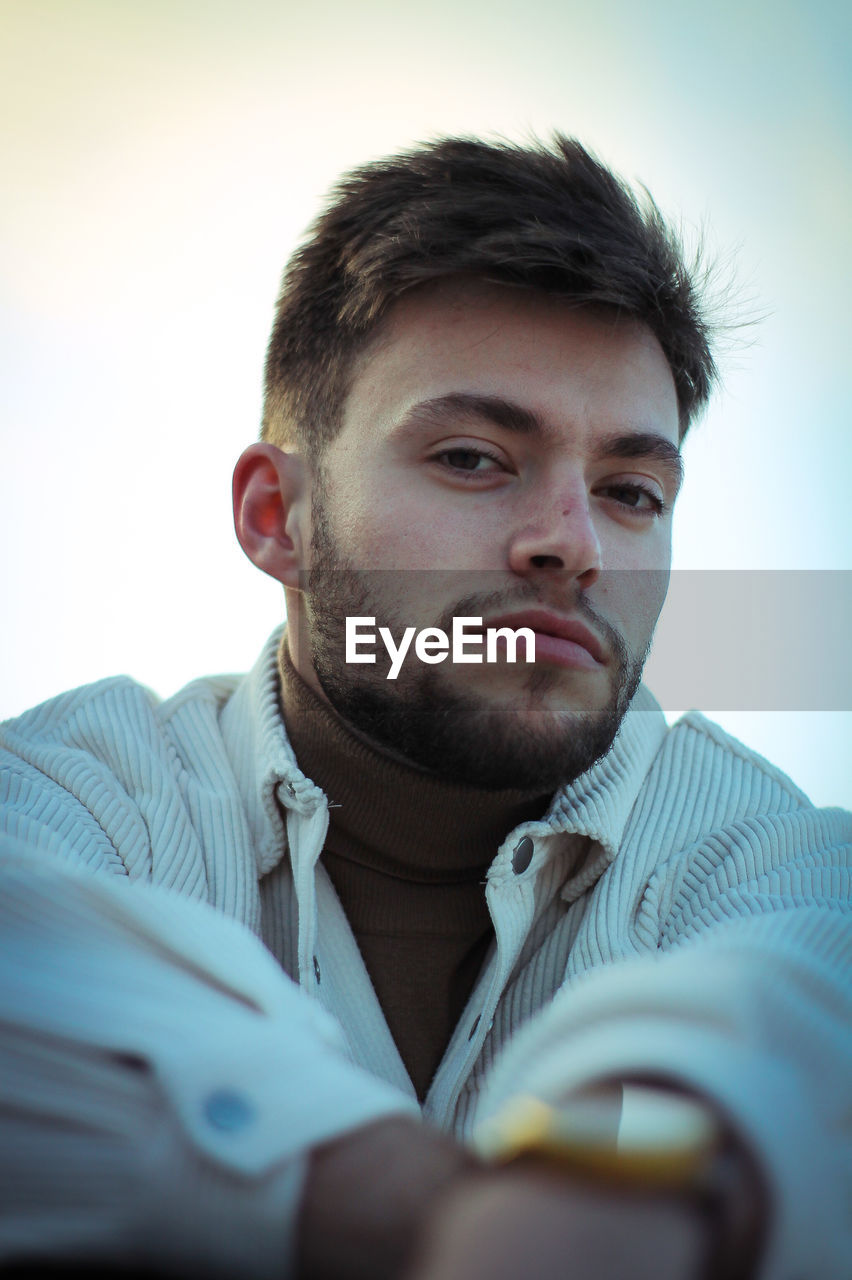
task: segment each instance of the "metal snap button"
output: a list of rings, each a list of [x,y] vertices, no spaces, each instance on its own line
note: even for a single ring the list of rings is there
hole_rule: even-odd
[[[512,868],[515,873],[519,875],[526,871],[532,860],[534,849],[534,844],[532,840],[529,836],[524,836],[518,843],[513,851],[512,864]]]

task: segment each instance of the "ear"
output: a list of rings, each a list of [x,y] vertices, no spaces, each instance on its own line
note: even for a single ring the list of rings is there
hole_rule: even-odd
[[[259,568],[289,588],[299,589],[299,570],[306,567],[304,556],[309,546],[310,512],[310,488],[307,466],[298,454],[285,452],[272,444],[260,442],[249,446],[240,457],[235,468],[233,480],[233,503],[235,527],[238,539],[248,558]]]

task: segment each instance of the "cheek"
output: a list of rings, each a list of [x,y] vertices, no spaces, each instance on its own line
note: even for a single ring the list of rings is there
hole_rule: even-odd
[[[648,644],[665,600],[669,577],[668,569],[638,568],[605,571],[592,594],[592,605],[601,611],[607,621],[616,627],[634,653],[640,653]]]
[[[363,475],[353,478],[341,467],[335,475],[333,484],[328,484],[325,497],[325,507],[335,542],[341,554],[355,568],[362,570],[401,567],[405,566],[405,549],[411,543],[417,524],[415,516],[401,494],[376,477],[371,483],[365,483]]]
[[[465,568],[475,541],[475,529],[467,526],[450,512],[437,510],[434,503],[421,502],[414,492],[401,497],[388,498],[364,496],[355,504],[350,504],[336,524],[340,541],[351,558],[357,555],[364,568],[441,569]]]
[[[384,506],[378,503],[371,503],[354,518],[349,527],[347,542],[354,551],[357,547],[364,568],[384,569],[425,567],[429,564],[428,531],[423,528],[415,513],[404,504],[395,503]],[[425,558],[418,564],[418,553],[425,553]]]
[[[662,570],[644,570],[636,571],[640,581],[637,591],[637,625],[642,627],[640,640],[644,646],[650,639],[665,601],[669,580],[669,568]]]

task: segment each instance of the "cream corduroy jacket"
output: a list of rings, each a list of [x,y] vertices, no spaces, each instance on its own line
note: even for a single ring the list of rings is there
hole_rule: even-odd
[[[299,769],[280,718],[275,632],[249,677],[198,680],[164,703],[125,677],[66,693],[1,727],[2,862],[0,920],[0,1260],[35,1252],[171,1266],[201,1265],[209,1275],[278,1276],[286,1269],[307,1150],[330,1137],[392,1112],[421,1113],[341,908],[319,859],[329,821],[326,797]],[[696,713],[669,730],[655,701],[641,689],[608,756],[555,798],[545,819],[516,828],[496,851],[485,888],[496,941],[424,1103],[425,1120],[462,1138],[514,1091],[532,1091],[554,1102],[593,1079],[653,1072],[706,1093],[729,1114],[762,1163],[773,1196],[770,1241],[761,1274],[767,1280],[848,1280],[852,1258],[852,1008],[849,852],[852,817],[840,810],[817,811],[782,773]]]

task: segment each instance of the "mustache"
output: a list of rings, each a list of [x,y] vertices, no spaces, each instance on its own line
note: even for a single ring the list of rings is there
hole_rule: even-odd
[[[338,620],[341,627],[344,613],[374,615],[386,611],[381,621],[397,627],[405,624],[404,603],[408,596],[409,580],[421,578],[447,580],[440,594],[451,599],[464,583],[470,587],[479,583],[480,588],[458,597],[429,623],[450,634],[455,617],[496,617],[530,608],[541,608],[585,622],[597,637],[608,659],[613,658],[623,672],[637,666],[637,655],[633,655],[622,632],[593,605],[571,574],[554,574],[540,580],[508,581],[500,571],[452,570],[411,570],[357,569],[340,555],[320,556],[310,569],[300,571],[300,585],[304,591],[307,613],[304,621],[313,616],[315,607],[332,599],[338,600]],[[502,584],[489,590],[482,588],[483,577]],[[638,660],[639,668],[648,657],[650,637],[644,653]],[[388,597],[395,602],[388,618]],[[608,571],[616,577],[623,571]],[[646,571],[660,577],[658,570]]]
[[[489,617],[513,612],[530,607],[539,607],[551,610],[561,615],[578,617],[588,623],[605,645],[623,661],[627,656],[627,645],[620,631],[594,608],[581,590],[575,586],[567,589],[550,583],[546,589],[542,584],[529,583],[521,586],[486,592],[472,593],[464,597],[442,613],[439,623],[440,629],[450,632],[454,617],[464,616]]]

